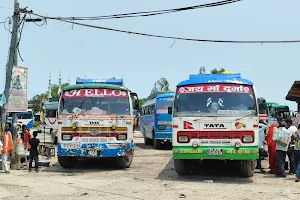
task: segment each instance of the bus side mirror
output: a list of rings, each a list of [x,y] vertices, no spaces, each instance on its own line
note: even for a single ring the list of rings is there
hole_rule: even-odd
[[[131,97],[134,101],[133,109],[135,110],[139,110],[139,102],[138,95],[135,93],[132,92],[130,93]]]
[[[56,119],[58,119],[58,110],[56,110]]]
[[[172,114],[172,107],[168,107],[168,114]]]

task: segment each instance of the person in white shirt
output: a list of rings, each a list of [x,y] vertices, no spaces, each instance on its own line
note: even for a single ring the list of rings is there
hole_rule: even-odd
[[[291,135],[290,131],[286,129],[286,124],[285,122],[281,122],[278,127],[278,129],[288,136],[289,140],[286,146],[282,145],[281,144],[281,143],[276,142],[276,161],[278,169],[278,174],[276,174],[277,177],[281,177],[286,178],[285,167],[285,161],[288,149],[290,142]]]
[[[291,141],[291,143],[288,149],[287,153],[289,160],[289,174],[294,175],[292,174],[296,174],[296,168],[294,153],[294,145]],[[296,131],[298,131],[297,127],[293,125],[293,124],[292,120],[288,119],[287,118],[286,122],[288,130],[291,132],[291,135],[294,135]]]

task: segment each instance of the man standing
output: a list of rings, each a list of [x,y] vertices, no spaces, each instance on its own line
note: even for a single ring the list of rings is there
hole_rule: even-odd
[[[286,124],[285,122],[281,122],[281,124],[279,124],[278,129],[277,131],[281,131],[283,136],[283,137],[288,138],[287,143],[288,144],[283,144],[282,141],[276,141],[276,161],[278,169],[278,173],[276,175],[277,177],[281,177],[286,178],[285,167],[285,161],[287,153],[288,148],[290,143],[291,133],[286,128]],[[274,134],[279,134],[275,132]]]
[[[9,124],[6,124],[5,126],[5,130],[3,138],[2,156],[2,169],[6,172],[4,173],[9,173],[8,159],[11,155],[14,148],[13,144],[12,135],[10,131],[8,131],[9,127]]]
[[[296,166],[294,156],[294,145],[292,140],[291,143],[288,149],[287,153],[289,160],[289,174],[295,174],[296,172]],[[292,120],[288,119],[287,118],[286,122],[288,130],[291,132],[292,136],[295,135],[295,132],[298,131],[297,127],[293,125]]]
[[[30,152],[29,159],[29,171],[30,173],[32,169],[32,165],[33,159],[35,162],[35,171],[38,172],[38,156],[40,152],[40,144],[39,146],[40,142],[39,139],[36,138],[38,133],[39,132],[35,131],[33,133],[33,138],[29,140],[29,143],[28,148]]]

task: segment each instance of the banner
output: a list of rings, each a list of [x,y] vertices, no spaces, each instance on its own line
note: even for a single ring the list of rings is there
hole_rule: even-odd
[[[203,84],[199,85],[195,85],[179,87],[178,90],[178,94],[189,93],[210,93],[214,92],[219,93],[242,93],[251,94],[252,92],[252,87],[247,85],[231,84],[216,84],[218,85],[210,84]]]
[[[28,69],[23,67],[15,66],[13,66],[12,76],[11,83],[11,88],[9,97],[7,102],[7,106],[8,112],[27,112],[28,107],[27,94],[27,87]]]

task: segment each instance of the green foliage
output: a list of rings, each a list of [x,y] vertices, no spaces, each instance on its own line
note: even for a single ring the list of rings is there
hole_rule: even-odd
[[[153,89],[151,91],[150,95],[156,92],[163,91],[163,92],[168,91],[170,91],[169,87],[169,83],[167,79],[166,78],[162,78],[157,81],[156,82],[154,85]]]
[[[217,68],[213,68],[215,69],[211,70],[211,74],[221,74],[221,73],[226,71],[224,70],[226,69],[222,68],[218,70]]]
[[[141,106],[148,100],[145,98],[141,98],[143,99],[139,99],[139,109],[141,109]]]
[[[39,121],[35,121],[34,123],[34,127],[38,127],[38,126],[40,122]]]
[[[47,101],[48,97],[48,92],[44,92],[46,93],[38,94],[37,94],[30,99],[28,103],[31,104],[32,104],[36,107],[33,108],[33,112],[36,113],[40,111],[40,103],[42,95],[44,95],[44,96]],[[52,98],[59,97],[58,93],[59,87],[57,84],[53,84],[51,88],[51,94]],[[61,85],[61,89],[63,89],[65,87],[71,85],[68,83],[64,83]]]
[[[220,69],[215,68],[211,70],[210,73],[213,74],[222,74],[220,73],[225,72],[225,69],[224,68],[220,68]],[[199,69],[198,75],[199,74],[206,74],[206,67],[205,66],[201,66]]]

